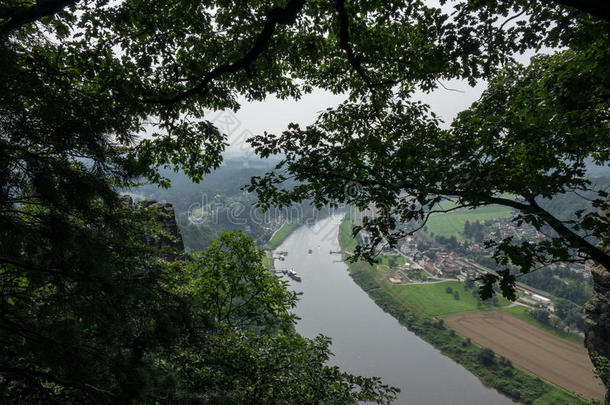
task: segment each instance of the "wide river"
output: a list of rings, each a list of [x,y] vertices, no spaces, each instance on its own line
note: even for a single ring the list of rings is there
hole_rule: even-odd
[[[323,334],[332,338],[333,363],[354,374],[381,377],[385,383],[398,387],[402,390],[394,404],[425,405],[486,405],[495,404],[515,405],[511,400],[484,386],[475,376],[401,325],[392,317],[381,310],[349,276],[346,264],[340,261],[340,255],[328,253],[339,250],[338,229],[341,217],[337,215],[319,221],[313,226],[303,226],[294,231],[276,250],[289,252],[285,261],[275,261],[276,268],[292,267],[303,278],[301,283],[291,281],[292,288],[303,293],[295,311],[301,319],[297,325],[297,331],[308,338]]]

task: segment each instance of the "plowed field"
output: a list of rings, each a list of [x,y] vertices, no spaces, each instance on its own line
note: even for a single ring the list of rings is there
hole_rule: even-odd
[[[527,323],[509,315],[498,311],[490,312],[474,312],[451,315],[445,318],[446,322],[460,334],[470,338],[475,342],[481,345],[492,349],[498,354],[509,358],[514,364],[585,398],[602,399],[605,392],[599,379],[594,376],[593,367],[585,348],[565,341]]]

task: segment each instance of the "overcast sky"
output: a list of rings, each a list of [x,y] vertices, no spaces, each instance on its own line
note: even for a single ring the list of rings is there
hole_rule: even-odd
[[[264,102],[243,102],[240,110],[236,112],[225,111],[212,113],[209,116],[224,133],[228,135],[230,144],[229,151],[234,152],[241,150],[245,151],[249,149],[244,140],[251,136],[261,134],[265,131],[272,133],[279,133],[287,128],[288,123],[294,122],[303,125],[312,124],[320,112],[330,107],[334,107],[346,99],[345,95],[337,95],[321,90],[316,90],[310,94],[306,95],[300,100],[281,100],[270,96]],[[456,81],[443,82],[444,86],[452,90],[447,90],[442,87],[429,94],[417,93],[415,98],[429,104],[434,112],[444,120],[447,126],[457,113],[469,107],[472,102],[479,98],[485,87],[483,83],[472,88],[466,82]]]

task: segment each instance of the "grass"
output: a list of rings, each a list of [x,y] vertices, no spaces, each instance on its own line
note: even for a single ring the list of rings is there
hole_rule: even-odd
[[[539,322],[531,316],[528,312],[528,308],[520,305],[507,308],[503,308],[502,310],[507,313],[517,318],[535,326],[546,331],[547,332],[572,343],[582,346],[583,344],[583,338],[577,334],[567,333],[563,331],[558,330],[548,325]]]
[[[276,232],[275,232],[273,236],[267,244],[268,249],[274,249],[278,247],[300,224],[297,222],[287,221],[282,224],[280,229]]]
[[[554,385],[555,389],[548,391],[539,398],[535,400],[534,405],[548,405],[579,404],[587,404],[588,402],[580,398],[575,399],[574,395],[563,389]]]
[[[263,251],[262,260],[262,262],[266,269],[271,270],[275,269],[274,268],[273,259],[270,259],[269,256],[266,251]]]
[[[356,248],[357,244],[356,240],[352,236],[352,229],[353,223],[350,219],[344,218],[340,225],[339,230],[339,238],[342,243],[342,248],[348,251],[352,251]]]
[[[425,284],[399,285],[394,285],[390,288],[405,304],[421,313],[432,316],[442,316],[455,313],[479,310],[490,307],[495,308],[484,303],[482,307],[478,307],[478,301],[472,294],[472,290],[466,290],[462,282],[454,281],[448,281],[439,283]],[[454,292],[457,291],[459,295],[459,300],[455,300],[453,292],[450,294],[446,292],[447,287],[451,287]],[[509,304],[507,300],[503,298],[499,300],[498,306],[505,306]]]
[[[447,237],[455,236],[459,240],[463,240],[464,225],[466,221],[472,222],[500,218],[509,218],[513,216],[513,210],[507,207],[496,205],[491,205],[469,210],[465,209],[443,214],[432,215],[429,219],[426,225],[427,229],[427,233]]]
[[[406,261],[405,257],[397,255],[380,255],[379,258],[380,264],[393,268],[397,267],[402,266],[406,263]],[[394,261],[394,266],[390,265],[390,262],[392,258]]]

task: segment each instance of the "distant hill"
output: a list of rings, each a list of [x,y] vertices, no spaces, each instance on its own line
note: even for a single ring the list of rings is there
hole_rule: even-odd
[[[169,202],[173,204],[184,242],[186,247],[195,250],[203,250],[224,230],[240,230],[253,239],[260,247],[267,242],[273,232],[279,225],[279,218],[307,216],[313,212],[313,208],[308,204],[297,205],[290,209],[274,209],[266,213],[255,207],[258,197],[243,190],[244,186],[248,185],[252,176],[262,175],[273,169],[278,160],[261,159],[256,156],[227,154],[223,163],[218,169],[205,176],[202,182],[194,183],[182,172],[174,172],[170,170],[161,170],[161,174],[171,180],[171,187],[166,189],[153,185],[145,185],[126,191],[137,200],[150,199]]]

